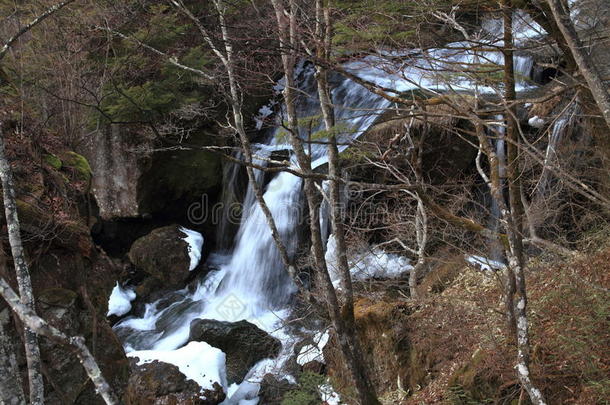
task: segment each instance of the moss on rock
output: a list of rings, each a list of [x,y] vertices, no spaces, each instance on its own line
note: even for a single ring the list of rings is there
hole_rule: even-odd
[[[68,289],[62,288],[50,288],[45,290],[44,290],[39,294],[38,299],[40,303],[52,306],[69,307],[73,305],[76,300],[78,296],[74,291]]]
[[[202,195],[220,188],[222,177],[221,161],[219,155],[207,151],[197,150],[186,150],[182,151],[156,154],[151,163],[151,168],[140,179],[138,186],[138,200],[141,212],[157,212],[170,209],[178,202],[189,204],[196,201],[201,201]]]
[[[91,178],[92,174],[92,170],[87,159],[83,156],[75,152],[71,151],[65,153],[62,157],[62,161],[64,166],[74,170],[77,175],[80,179],[88,182]]]
[[[61,160],[56,155],[49,153],[43,155],[43,159],[45,163],[51,167],[56,170],[60,170],[61,169],[63,164]]]

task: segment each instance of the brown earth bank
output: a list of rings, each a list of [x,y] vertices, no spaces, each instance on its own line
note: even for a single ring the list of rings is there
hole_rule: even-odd
[[[456,256],[434,266],[420,285],[422,298],[416,301],[388,296],[384,294],[361,296],[356,303],[355,312],[358,331],[366,361],[379,394],[385,404],[529,404],[528,396],[520,387],[515,374],[516,349],[507,335],[502,301],[501,275],[467,266],[461,256]],[[529,310],[532,346],[532,376],[545,395],[549,404],[606,404],[610,395],[610,289],[610,246],[579,254],[575,259],[533,259],[528,269]],[[331,380],[339,387],[344,399],[349,400],[351,389],[345,385],[346,378],[334,345],[330,344],[325,350]]]

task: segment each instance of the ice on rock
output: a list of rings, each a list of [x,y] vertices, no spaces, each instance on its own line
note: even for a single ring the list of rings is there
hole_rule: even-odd
[[[337,246],[336,240],[335,236],[331,234],[328,238],[326,250],[325,255],[325,259],[327,266],[328,272],[334,284],[340,280],[340,275],[338,267]]]
[[[350,270],[353,278],[357,280],[363,280],[371,278],[396,278],[408,271],[410,271],[413,267],[410,263],[408,258],[396,254],[388,253],[379,248],[375,248],[368,252],[360,255],[353,259]]]
[[[129,289],[125,289],[120,286],[118,282],[117,282],[111,293],[108,303],[108,309],[107,316],[115,315],[118,316],[122,316],[128,313],[131,309],[131,302],[136,298],[136,294],[133,290]]]
[[[186,241],[188,245],[188,250],[190,261],[189,272],[195,269],[201,260],[203,243],[204,243],[204,239],[201,233],[180,226],[180,231],[187,235],[186,237],[181,239]]]
[[[226,391],[227,387],[226,368],[225,362],[227,358],[222,351],[204,342],[190,342],[185,346],[176,350],[149,350],[133,351],[127,354],[128,357],[138,357],[138,365],[149,363],[156,360],[175,365],[179,370],[183,374],[189,379],[193,380],[203,389],[214,389],[213,384],[218,382]]]

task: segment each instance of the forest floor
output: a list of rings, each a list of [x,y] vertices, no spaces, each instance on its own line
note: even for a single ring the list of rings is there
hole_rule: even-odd
[[[438,404],[470,405],[475,404],[528,404],[527,394],[520,388],[515,374],[516,348],[506,332],[506,320],[503,309],[501,273],[473,268],[457,256],[432,270],[421,284],[421,297],[416,301],[400,296],[390,297],[387,292],[376,296],[370,292],[361,295],[356,304],[356,318],[365,357],[370,365],[374,382],[384,403],[405,405]],[[529,316],[532,348],[531,370],[534,380],[544,393],[549,404],[601,405],[610,403],[610,249],[607,230],[590,237],[573,258],[539,257],[531,260],[528,267]],[[329,373],[346,399],[350,389],[341,388],[342,372],[329,352]]]

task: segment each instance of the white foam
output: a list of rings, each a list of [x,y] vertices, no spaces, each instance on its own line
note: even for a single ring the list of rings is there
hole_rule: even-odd
[[[498,261],[491,260],[491,259],[480,256],[470,255],[472,256],[466,256],[465,258],[468,263],[485,271],[500,270],[506,268],[505,264]]]
[[[323,350],[329,340],[329,332],[327,331],[316,333],[313,339],[315,344],[311,345],[306,345],[302,347],[297,357],[297,363],[302,366],[312,361],[318,361],[324,363],[325,361],[323,353]]]

